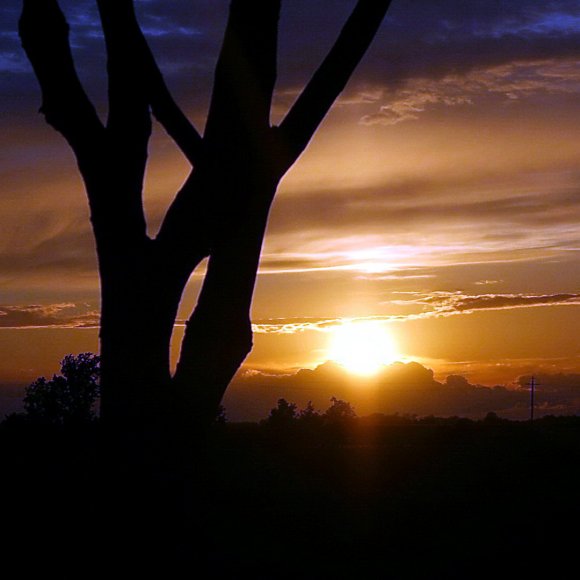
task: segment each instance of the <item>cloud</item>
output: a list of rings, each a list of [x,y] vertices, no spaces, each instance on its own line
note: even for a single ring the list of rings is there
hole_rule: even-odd
[[[389,414],[404,413],[422,415],[482,417],[491,411],[513,419],[526,419],[529,415],[529,391],[525,388],[509,388],[499,385],[490,387],[471,383],[462,375],[449,375],[444,382],[435,381],[432,370],[414,362],[393,364],[385,367],[378,376],[361,378],[352,375],[335,363],[327,362],[313,370],[303,369],[292,375],[267,375],[255,372],[238,377],[228,391],[225,401],[229,417],[235,420],[257,420],[265,417],[279,398],[284,398],[303,407],[311,400],[316,408],[325,409],[331,396],[335,396],[351,402],[360,416],[377,412]],[[537,392],[538,414],[558,413],[569,414],[580,410],[580,375],[570,375],[565,379],[567,390]],[[558,375],[548,376],[542,377],[546,384],[552,379],[558,380]]]
[[[292,334],[309,331],[329,332],[346,323],[352,323],[372,321],[375,322],[388,322],[399,321],[421,317],[413,315],[408,316],[402,315],[389,315],[381,316],[376,316],[351,317],[347,318],[286,318],[257,320],[252,326],[253,332],[260,334]]]
[[[37,305],[18,305],[0,306],[0,329],[26,329],[49,328],[98,328],[99,320],[98,312],[91,310],[86,306],[78,306],[72,303],[59,303],[61,304]]]
[[[536,387],[538,392],[571,394],[575,397],[580,398],[580,374],[574,373],[569,374],[563,373],[552,374],[546,373],[541,373],[534,376]],[[520,376],[517,382],[521,388],[528,389],[532,378],[531,375]]]
[[[365,125],[372,125],[376,124],[389,125],[395,125],[401,122],[419,120],[419,114],[424,112],[426,109],[439,104],[447,106],[468,105],[474,104],[472,98],[463,95],[459,96],[448,96],[425,91],[416,91],[414,94],[399,98],[388,104],[381,106],[380,112],[362,117],[360,122]]]
[[[324,318],[302,317],[300,318],[281,318],[258,320],[252,325],[253,332],[261,334],[293,334],[306,331],[326,331],[330,328],[340,325],[343,319],[335,318]]]
[[[520,61],[573,57],[577,55],[580,44],[580,28],[578,20],[578,4],[571,0],[564,2],[553,2],[538,0],[523,0],[511,2],[476,2],[467,3],[460,0],[448,0],[434,4],[424,0],[412,0],[393,4],[385,27],[379,39],[380,44],[375,54],[389,54],[389,60],[386,64],[389,79],[400,80],[419,77],[434,78],[444,76],[451,71],[462,73],[473,69]]]
[[[558,306],[580,306],[580,294],[572,293],[565,293],[545,295],[519,294],[488,294],[470,295],[459,292],[438,291],[429,293],[424,293],[408,291],[392,293],[410,297],[403,299],[392,299],[382,304],[409,307],[417,307],[417,311],[407,314],[382,315],[344,318],[326,318],[320,317],[298,318],[279,318],[256,320],[252,327],[254,332],[260,334],[294,334],[308,331],[329,332],[346,323],[371,321],[388,323],[471,314],[478,311],[507,310],[524,308]]]
[[[20,198],[15,199],[16,209],[11,206],[7,196],[3,200],[8,206],[2,208],[6,217],[0,242],[0,282],[6,287],[20,285],[28,289],[40,286],[46,287],[59,286],[63,291],[90,287],[96,294],[97,280],[97,264],[93,238],[86,210],[76,211],[76,201],[74,196],[66,200],[68,211],[63,213],[63,196],[59,196],[56,187],[51,192],[53,199],[44,199],[39,196],[33,198],[38,209],[31,211]],[[66,298],[71,301],[76,299]]]
[[[560,58],[577,55],[580,44],[580,28],[577,2],[531,0],[507,2],[464,2],[457,0],[446,0],[435,5],[427,0],[409,0],[393,3],[370,52],[361,65],[354,84],[394,85],[411,78],[438,78],[452,71],[460,73],[473,69],[518,61]],[[151,0],[136,3],[139,20],[178,99],[201,110],[207,105],[216,60],[226,22],[229,2],[225,0],[206,0],[190,3]],[[294,0],[283,4],[280,35],[280,92],[295,90],[303,85],[324,57],[354,5],[352,0],[325,0],[313,3],[309,0]],[[98,96],[100,106],[107,100],[102,88],[104,76],[104,46],[95,3],[88,0],[60,0],[71,26],[71,37],[79,70],[91,93]],[[17,0],[7,0],[0,10],[0,65],[11,73],[8,85],[16,84],[30,92],[37,90],[15,33],[21,5]]]
[[[576,225],[580,216],[580,181],[573,171],[555,175],[548,171],[535,173],[533,184],[528,174],[507,169],[494,180],[482,174],[481,165],[470,159],[465,164],[474,170],[468,175],[432,171],[427,179],[408,178],[387,180],[371,185],[347,184],[330,190],[322,189],[296,195],[281,195],[277,198],[269,224],[268,236],[276,240],[276,260],[287,257],[287,262],[279,265],[286,270],[292,268],[294,261],[299,260],[298,267],[316,267],[320,261],[327,266],[344,266],[353,262],[345,252],[367,247],[382,248],[394,258],[398,258],[409,249],[415,255],[423,246],[426,251],[436,246],[438,255],[445,255],[445,244],[454,254],[458,251],[476,254],[499,250],[507,256],[520,249],[530,253],[541,247],[552,247],[556,243],[577,238]],[[266,245],[263,265],[269,265],[269,249]],[[469,237],[464,233],[468,224],[471,228]],[[406,264],[423,265],[411,259]],[[288,237],[288,249],[283,247]],[[327,260],[334,255],[335,261]]]
[[[379,124],[392,125],[407,121],[417,121],[424,112],[437,107],[451,107],[473,105],[498,97],[505,103],[511,103],[541,95],[549,95],[553,96],[580,93],[580,61],[576,59],[563,59],[561,60],[521,61],[472,70],[462,74],[449,74],[437,79],[423,78],[410,79],[403,87],[390,91],[385,90],[384,104],[380,108],[379,112],[367,115],[361,119],[361,123],[367,125]]]
[[[349,321],[351,323],[372,321],[384,323],[468,314],[478,311],[553,306],[580,305],[580,294],[527,295],[523,294],[498,294],[468,295],[458,292],[444,292],[440,291],[427,294],[412,292],[398,292],[410,298],[389,300],[389,303],[400,306],[413,306],[420,307],[422,311],[406,314],[366,316],[345,318],[306,317],[257,319],[252,326],[254,332],[258,334],[293,334],[310,331],[329,332]],[[87,305],[78,305],[71,302],[45,305],[8,305],[0,306],[0,328],[20,329],[25,328],[97,328],[99,323],[98,312]],[[179,319],[175,324],[182,327],[186,321]]]
[[[414,305],[423,307],[422,317],[431,317],[450,316],[460,314],[470,314],[476,311],[489,310],[499,310],[549,306],[580,305],[580,294],[572,293],[567,293],[544,295],[520,294],[491,294],[469,295],[458,292],[447,292],[440,291],[427,294],[418,293],[415,297],[403,300],[391,300],[393,304],[408,306]]]
[[[466,222],[488,223],[495,228],[491,231],[482,231],[481,235],[495,234],[500,226],[525,226],[528,231],[530,227],[575,225],[580,215],[580,176],[574,168],[562,171],[550,169],[535,171],[532,179],[528,168],[520,170],[510,167],[494,167],[495,175],[487,174],[481,160],[467,159],[468,172],[455,172],[453,167],[430,171],[424,178],[408,175],[381,178],[378,183],[344,183],[331,187],[314,185],[307,191],[298,193],[283,191],[276,200],[269,226],[269,235],[301,232],[300,240],[308,241],[317,236],[338,230],[342,235],[363,232],[368,235],[393,232],[397,238],[411,227],[429,226],[429,230],[443,226],[447,232],[452,225],[464,226]],[[519,228],[515,233],[523,233]],[[416,229],[412,233],[416,238]]]

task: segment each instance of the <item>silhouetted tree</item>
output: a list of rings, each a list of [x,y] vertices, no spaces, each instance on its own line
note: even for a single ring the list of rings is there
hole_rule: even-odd
[[[277,406],[271,410],[269,415],[265,422],[267,426],[275,428],[286,428],[295,423],[298,416],[297,405],[289,402],[282,398],[277,401]]]
[[[298,417],[301,423],[306,424],[320,424],[321,416],[319,412],[317,412],[314,406],[311,401],[308,401],[307,405],[304,409],[300,410]]]
[[[489,425],[497,425],[509,423],[510,422],[506,419],[499,417],[496,412],[491,411],[486,414],[486,415],[483,420],[483,423]]]
[[[277,30],[281,0],[232,0],[223,44],[215,73],[215,80],[204,136],[200,135],[171,96],[137,21],[132,0],[97,0],[108,55],[109,107],[107,123],[102,122],[77,77],[68,39],[68,26],[56,0],[24,0],[19,35],[42,89],[42,109],[47,122],[63,135],[75,153],[88,197],[99,263],[101,302],[102,417],[111,428],[162,432],[187,425],[208,426],[212,421],[227,386],[252,346],[250,307],[267,217],[279,181],[299,157],[368,48],[392,0],[359,0],[332,49],[279,126],[270,125],[270,111],[276,75]],[[142,197],[152,113],[194,167],[171,205],[155,238],[148,237]],[[210,259],[198,303],[187,324],[176,372],[170,373],[169,345],[182,292],[193,271],[206,256]]]
[[[83,353],[76,356],[68,355],[61,361],[61,375],[54,375],[51,381],[42,376],[28,386],[25,392],[24,403],[25,413],[33,420],[56,425],[77,425],[90,422],[95,419],[95,405],[100,393],[99,381],[100,371],[100,360],[98,356],[91,353]]]
[[[322,416],[325,431],[325,435],[330,443],[337,445],[345,444],[348,440],[355,424],[356,412],[350,403],[332,396],[330,407],[326,410]]]
[[[333,423],[346,422],[356,418],[356,412],[350,403],[336,398],[335,396],[330,399],[332,404],[324,413],[324,417],[327,422]]]

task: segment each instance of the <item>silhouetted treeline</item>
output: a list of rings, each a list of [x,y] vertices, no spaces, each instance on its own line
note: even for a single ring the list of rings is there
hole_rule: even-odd
[[[4,552],[29,571],[36,561],[46,575],[53,570],[66,577],[89,577],[89,570],[118,568],[120,562],[134,571],[162,565],[165,577],[179,577],[176,567],[200,578],[235,578],[248,573],[257,578],[436,578],[519,577],[534,570],[559,579],[574,553],[576,538],[567,525],[580,516],[576,493],[580,486],[580,417],[546,417],[531,424],[504,420],[491,413],[483,420],[378,414],[359,418],[345,401],[334,400],[325,411],[281,401],[261,423],[217,422],[203,452],[192,458],[191,474],[158,473],[151,481],[111,463],[109,454],[103,454],[98,421],[69,425],[11,419],[0,425],[0,455],[2,459],[2,526],[9,539]],[[523,558],[533,552],[533,561]]]
[[[310,401],[302,410],[294,403],[282,398],[278,400],[277,406],[271,409],[269,416],[253,425],[269,436],[277,438],[285,434],[320,435],[335,437],[337,443],[345,442],[345,438],[360,436],[361,432],[397,427],[439,427],[471,429],[481,427],[514,427],[518,425],[530,425],[529,421],[516,421],[504,418],[491,410],[484,418],[478,420],[458,416],[444,417],[394,413],[390,414],[379,413],[358,417],[354,407],[347,401],[331,397],[329,407],[324,411],[316,409]],[[41,376],[26,388],[24,399],[24,413],[12,413],[0,424],[5,429],[27,425],[35,429],[43,426],[74,428],[98,423],[100,361],[98,356],[91,353],[82,353],[78,355],[68,355],[61,361],[61,375],[54,375],[50,381]],[[535,420],[533,424],[536,429],[548,426],[561,426],[576,427],[580,422],[580,417],[572,415],[562,416],[547,415]],[[227,409],[220,404],[214,423],[214,431],[219,432],[227,423]],[[240,423],[250,430],[252,423]]]
[[[122,566],[134,575],[161,567],[162,577],[177,577],[184,572],[199,578],[233,578],[248,574],[257,578],[347,578],[441,579],[543,575],[552,578],[562,578],[575,551],[576,536],[568,526],[580,516],[577,492],[580,487],[580,417],[544,417],[531,423],[506,420],[491,412],[481,420],[451,417],[376,414],[359,417],[349,402],[332,397],[326,409],[317,409],[310,403],[303,409],[282,398],[260,423],[228,423],[226,410],[221,408],[207,440],[180,470],[171,469],[172,463],[135,466],[116,462],[95,415],[97,360],[89,356],[66,358],[62,375],[30,385],[25,413],[12,415],[0,424],[2,526],[7,538],[4,552],[31,574],[36,563],[44,575],[54,572],[63,577],[89,577],[91,571],[109,572]]]
[[[337,442],[344,442],[347,435],[366,430],[379,429],[388,427],[433,426],[468,428],[478,426],[507,426],[511,424],[528,423],[503,418],[491,410],[483,419],[476,420],[458,416],[444,417],[394,413],[390,414],[379,413],[358,417],[355,409],[350,402],[331,396],[328,408],[323,411],[315,408],[310,400],[304,409],[299,409],[297,404],[280,397],[277,404],[259,424],[262,431],[275,438],[288,432],[335,437]],[[69,429],[97,423],[100,398],[100,357],[92,353],[82,353],[77,355],[69,354],[62,359],[60,373],[49,379],[39,377],[25,389],[23,402],[24,412],[13,414],[4,419],[4,427],[28,424],[37,428],[42,425]],[[549,415],[535,421],[536,428],[546,425],[576,425],[576,416],[557,416]],[[214,420],[214,430],[221,428],[227,423],[227,409],[220,404]]]

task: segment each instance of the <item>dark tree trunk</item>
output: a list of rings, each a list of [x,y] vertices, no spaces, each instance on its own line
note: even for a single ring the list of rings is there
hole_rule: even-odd
[[[214,88],[204,137],[200,136],[172,98],[136,20],[132,0],[97,0],[108,53],[109,117],[103,125],[77,77],[68,40],[68,26],[56,0],[24,0],[19,33],[42,90],[42,109],[47,121],[66,138],[74,152],[86,186],[99,261],[102,307],[101,327],[102,419],[112,434],[128,440],[155,441],[167,451],[180,440],[187,441],[201,436],[211,423],[228,384],[252,347],[251,303],[268,215],[279,181],[299,157],[370,44],[392,0],[359,0],[331,51],[279,127],[271,127],[270,112],[276,76],[277,32],[281,0],[232,0],[227,28],[216,70]],[[194,166],[190,176],[176,196],[155,239],[147,237],[142,197],[152,113]],[[210,260],[198,303],[188,322],[175,375],[170,372],[170,342],[182,293],[192,272],[206,256]]]

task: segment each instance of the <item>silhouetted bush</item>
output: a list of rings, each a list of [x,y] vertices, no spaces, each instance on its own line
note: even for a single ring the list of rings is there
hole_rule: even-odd
[[[351,421],[357,417],[356,413],[351,404],[345,401],[332,397],[331,400],[331,405],[324,414],[324,418],[327,423],[345,423]]]
[[[482,422],[487,425],[499,425],[508,423],[510,422],[506,419],[500,417],[494,412],[488,412]]]
[[[296,420],[298,416],[297,409],[297,404],[287,402],[284,398],[279,399],[275,408],[271,409],[269,416],[262,423],[270,428],[282,429],[290,427]]]
[[[61,375],[54,375],[51,381],[42,376],[28,386],[25,392],[24,403],[25,414],[30,420],[55,425],[75,425],[92,422],[96,419],[95,406],[100,394],[99,380],[100,372],[100,359],[97,355],[90,353],[83,353],[76,356],[69,354],[61,361]]]
[[[311,430],[319,429],[324,421],[322,416],[314,407],[311,401],[309,401],[306,407],[299,412],[298,417],[298,421],[302,429]]]

